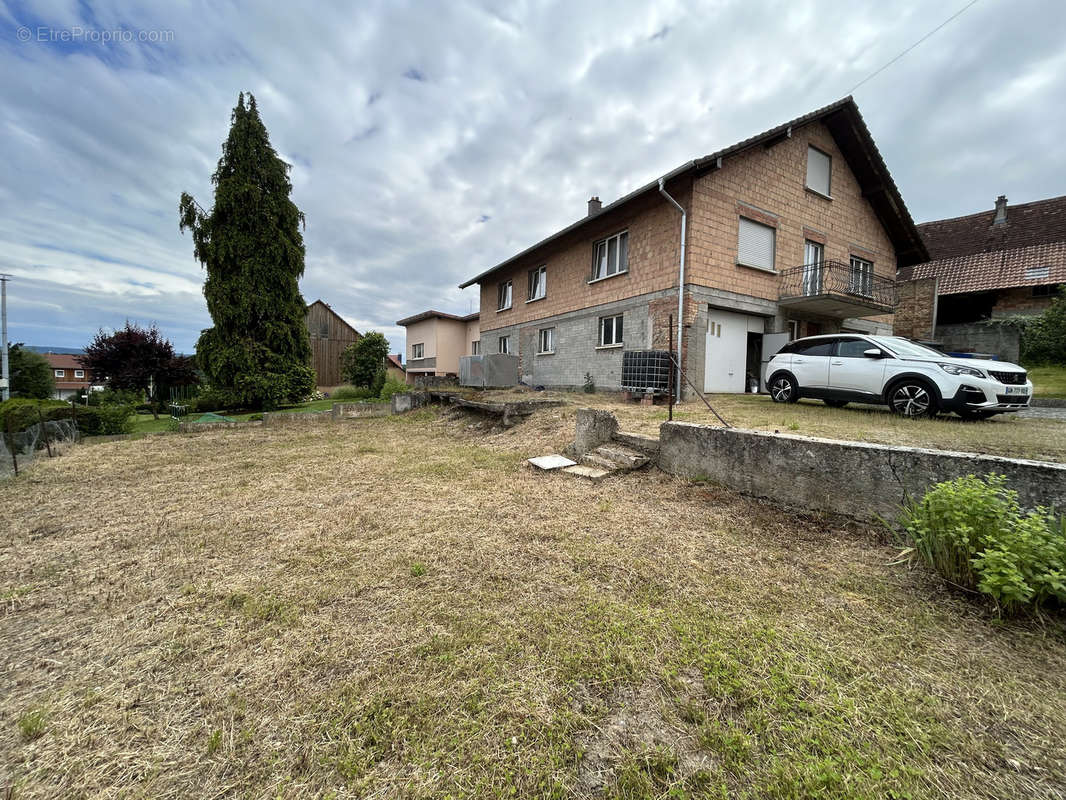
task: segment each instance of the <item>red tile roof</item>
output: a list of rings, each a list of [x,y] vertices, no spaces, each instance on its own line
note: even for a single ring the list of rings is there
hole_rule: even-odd
[[[988,252],[981,252],[919,264],[909,270],[909,277],[915,279],[938,277],[938,295],[965,293],[1015,287],[1066,283],[1066,240],[1053,243]]]
[[[388,361],[394,366],[400,369],[405,371],[405,368],[401,362],[399,354],[388,354],[387,357]]]
[[[1048,199],[1006,207],[1006,224],[994,225],[995,208],[980,213],[919,224],[917,228],[929,252],[930,260],[935,261],[980,253],[1027,247],[1066,241],[1066,195]]]
[[[73,354],[43,353],[44,356],[52,368],[57,369],[84,369],[79,356]]]

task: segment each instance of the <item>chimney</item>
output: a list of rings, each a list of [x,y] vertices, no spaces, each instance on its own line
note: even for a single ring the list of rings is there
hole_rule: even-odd
[[[1006,224],[1007,220],[1007,199],[1004,195],[1000,195],[996,201],[993,225],[999,225]]]
[[[588,202],[588,216],[592,216],[599,213],[602,209],[602,204],[600,198],[597,196],[592,196]]]

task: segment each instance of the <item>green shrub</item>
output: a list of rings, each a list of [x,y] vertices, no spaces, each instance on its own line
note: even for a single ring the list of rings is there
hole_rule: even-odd
[[[362,387],[342,386],[334,391],[329,398],[336,401],[356,401],[369,399],[375,396],[370,387]]]
[[[189,402],[191,412],[201,413],[211,411],[225,410],[237,407],[238,404],[234,395],[230,392],[205,385],[201,387],[200,391],[197,397]]]
[[[39,422],[38,409],[46,419],[51,419],[48,415],[50,408],[69,409],[69,405],[62,401],[54,400],[40,400],[29,398],[13,398],[0,403],[0,432],[7,435],[8,429],[8,421],[10,417],[12,432],[18,432],[24,430],[28,427]]]
[[[938,484],[927,493],[921,501],[908,504],[904,509],[903,524],[913,543],[913,549],[919,558],[952,583],[990,595],[1002,609],[1013,612],[1025,607],[1037,608],[1052,600],[1066,604],[1066,519],[1042,507],[1027,513],[1018,505],[1017,492],[1006,488],[1004,475],[990,475],[985,479],[969,476]]]
[[[1055,364],[1066,364],[1066,287],[1063,287],[1046,311],[1038,317],[1029,319],[1022,330],[1021,343],[1021,361],[1028,365]]]
[[[132,390],[121,390],[106,388],[100,391],[88,393],[88,406],[123,405],[137,406],[143,404],[145,405],[143,392]]]
[[[389,376],[384,383],[379,393],[380,400],[390,401],[393,395],[406,392],[409,390],[408,386],[394,377]]]
[[[372,397],[376,398],[380,396],[387,379],[387,372],[383,366],[375,375],[370,387],[372,392]]]

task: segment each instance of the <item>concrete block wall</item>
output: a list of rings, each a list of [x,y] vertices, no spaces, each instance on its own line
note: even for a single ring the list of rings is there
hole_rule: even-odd
[[[920,499],[934,484],[968,475],[1004,474],[1009,487],[1018,491],[1020,503],[1026,507],[1045,506],[1066,507],[1066,464],[1059,464],[943,451],[833,440],[765,432],[721,428],[669,421],[660,427],[660,469],[680,477],[706,479],[748,494],[786,505],[843,514],[864,519],[895,519],[905,498]]]
[[[1018,328],[1007,325],[984,322],[974,322],[946,325],[939,325],[936,329],[936,339],[947,351],[989,353],[997,355],[1001,360],[1018,363],[1020,351],[1020,332]]]

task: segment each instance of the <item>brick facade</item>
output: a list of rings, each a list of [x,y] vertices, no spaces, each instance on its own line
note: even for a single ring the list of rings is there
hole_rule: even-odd
[[[937,302],[937,278],[931,278],[898,282],[899,302],[895,315],[894,330],[896,335],[916,339],[933,340],[935,333]]]
[[[890,332],[892,315],[851,321],[805,313],[801,306],[778,307],[781,271],[804,264],[806,238],[822,243],[826,259],[847,262],[853,254],[872,262],[875,274],[894,280],[896,269],[895,247],[826,125],[817,121],[799,126],[770,146],[753,146],[700,173],[694,171],[668,181],[666,189],[688,212],[682,361],[690,379],[703,390],[704,349],[709,308],[729,309],[763,318],[765,332],[787,331],[789,319],[799,321],[799,335],[848,329]],[[624,311],[625,349],[669,348],[668,316],[676,316],[681,214],[656,192],[647,192],[598,215],[570,233],[532,251],[480,280],[482,353],[497,352],[497,336],[508,335],[519,358],[522,380],[548,386],[578,386],[589,371],[601,388],[618,388],[622,352],[598,349],[598,318],[619,307]],[[776,229],[774,271],[737,265],[740,216],[769,224]],[[592,281],[595,242],[623,231],[628,231],[628,272]],[[809,144],[832,158],[831,198],[805,187]],[[530,270],[546,265],[546,297],[527,302]],[[539,328],[556,326],[556,352],[548,357],[535,355]],[[497,312],[498,288],[503,281],[512,281],[512,306]]]

